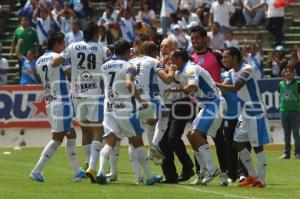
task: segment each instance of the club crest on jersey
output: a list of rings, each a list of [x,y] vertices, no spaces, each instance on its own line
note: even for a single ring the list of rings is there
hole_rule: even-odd
[[[86,71],[84,71],[84,72],[80,74],[81,79],[85,81],[87,81],[91,80],[92,76],[93,78],[92,74]]]
[[[111,92],[110,90],[108,95],[109,99],[113,100],[119,96],[120,95],[116,92],[111,90]]]

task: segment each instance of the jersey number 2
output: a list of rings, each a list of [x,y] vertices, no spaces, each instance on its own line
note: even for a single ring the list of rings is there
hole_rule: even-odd
[[[48,76],[48,69],[47,65],[44,65],[43,64],[42,69],[45,73],[45,77],[44,77],[46,82],[49,81]]]

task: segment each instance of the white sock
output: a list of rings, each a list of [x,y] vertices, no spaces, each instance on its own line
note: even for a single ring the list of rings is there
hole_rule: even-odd
[[[198,148],[198,152],[200,152],[201,156],[205,163],[207,169],[210,171],[215,168],[215,166],[212,160],[212,157],[211,156],[209,144],[204,144],[206,145],[201,146]]]
[[[93,140],[91,144],[91,155],[89,164],[89,168],[90,168],[94,171],[96,171],[97,164],[99,160],[99,156],[101,148],[101,142],[97,140]]]
[[[159,146],[160,141],[161,141],[168,126],[168,124],[169,118],[167,117],[163,117],[159,119],[156,125],[154,133],[154,138],[153,136],[152,142],[155,146]]]
[[[138,160],[137,153],[135,149],[132,145],[129,145],[128,150],[129,155],[131,164],[132,165],[136,180],[137,181],[139,181],[142,177],[141,171],[140,169],[140,165]]]
[[[121,142],[119,141],[118,140],[115,144],[115,145],[110,156],[110,175],[114,175],[113,176],[117,175],[117,170],[119,155],[120,150],[120,146]]]
[[[32,171],[32,173],[41,173],[41,172],[44,168],[49,159],[51,159],[53,155],[57,150],[61,144],[60,142],[54,140],[50,140],[43,150],[42,152],[39,160],[35,167]]]
[[[89,144],[87,145],[83,145],[83,148],[86,161],[87,162],[89,163],[91,154],[91,145]]]
[[[72,139],[67,139],[66,145],[65,149],[66,149],[67,156],[71,165],[71,166],[74,176],[78,174],[80,172],[80,168],[77,154],[76,143],[76,138]]]
[[[148,161],[146,154],[144,150],[144,148],[142,145],[141,147],[135,148],[137,154],[137,158],[140,164],[144,171],[145,175],[147,179],[153,176],[152,175],[152,174],[149,162]]]
[[[107,144],[105,144],[100,153],[100,165],[99,167],[98,174],[106,175],[106,167],[109,160],[109,158],[112,152],[112,147]]]
[[[198,163],[199,163],[200,169],[200,173],[203,173],[207,168],[206,169],[206,164],[202,156],[201,157],[201,153],[197,151],[194,151],[195,156]]]
[[[241,160],[246,168],[250,177],[251,175],[252,177],[257,176],[256,172],[253,166],[251,155],[247,148],[244,148],[244,149],[238,152],[238,154]]]
[[[260,152],[256,154],[257,162],[257,168],[259,179],[260,182],[264,184],[265,184],[266,167],[267,166],[265,154],[262,150],[262,152]]]
[[[149,126],[147,123],[145,127],[147,137],[148,139],[149,147],[152,143],[153,137],[154,136],[155,126]]]

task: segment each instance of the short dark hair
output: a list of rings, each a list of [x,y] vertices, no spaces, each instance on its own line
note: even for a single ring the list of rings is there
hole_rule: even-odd
[[[194,33],[198,32],[201,36],[201,37],[205,38],[203,37],[207,37],[207,32],[203,27],[199,26],[194,26],[190,28],[190,33]]]
[[[142,52],[144,55],[151,56],[158,51],[158,47],[157,46],[154,42],[148,41],[146,43],[145,41],[142,45]]]
[[[53,49],[53,46],[54,48],[55,43],[59,43],[64,42],[64,38],[65,38],[64,34],[62,32],[52,31],[54,32],[49,32],[48,37],[47,48],[49,49]]]
[[[130,52],[131,45],[128,41],[121,39],[122,40],[118,40],[115,44],[114,47],[114,51],[115,55],[123,55],[128,52]]]
[[[230,48],[226,48],[224,52],[227,51],[233,58],[234,56],[237,57],[237,61],[240,62],[242,61],[242,55],[239,49],[235,47],[228,47]]]
[[[189,61],[190,59],[190,57],[188,53],[185,49],[181,48],[180,48],[176,50],[175,51],[173,54],[174,57],[176,58],[180,57],[183,61],[185,63]]]
[[[83,32],[84,38],[85,41],[89,41],[93,39],[94,35],[98,33],[99,31],[99,26],[94,22],[92,21],[88,23],[87,26]]]

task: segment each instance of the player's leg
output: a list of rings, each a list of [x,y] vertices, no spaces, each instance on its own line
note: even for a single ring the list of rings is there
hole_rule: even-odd
[[[128,150],[130,161],[135,175],[136,183],[136,184],[140,184],[143,183],[143,178],[140,167],[140,164],[139,164],[137,152],[134,147],[130,142],[129,140],[129,145]]]
[[[82,169],[80,169],[78,157],[77,153],[76,142],[76,134],[74,128],[72,128],[69,134],[66,135],[67,139],[66,146],[66,153],[72,169],[74,177],[75,182],[78,182],[87,177]]]
[[[90,161],[91,151],[91,143],[93,139],[93,134],[90,128],[86,126],[82,125],[84,126],[81,126],[82,132],[82,145],[84,152],[85,160],[86,160],[84,168],[85,171],[88,167],[89,161]]]
[[[152,185],[162,180],[160,176],[153,176],[152,173],[150,165],[148,161],[147,156],[144,149],[144,143],[143,145],[142,135],[138,135],[136,136],[135,136],[128,138],[132,144],[136,153],[138,161],[141,166],[142,167],[146,177],[146,184],[148,185]]]
[[[65,135],[65,133],[63,132],[52,133],[52,138],[48,143],[43,150],[37,163],[35,167],[31,172],[30,174],[30,178],[36,181],[41,182],[46,182],[41,174],[41,173],[49,160],[53,157],[54,154],[57,150],[61,144]]]
[[[117,171],[118,162],[120,150],[121,141],[117,141],[110,156],[110,172],[107,176],[108,183],[109,182],[117,181],[118,176],[116,175],[118,174]]]
[[[108,162],[114,147],[116,143],[119,139],[112,131],[105,139],[105,143],[103,148],[101,149],[100,154],[100,164],[98,172],[96,178],[96,182],[100,184],[107,184],[106,169]]]

